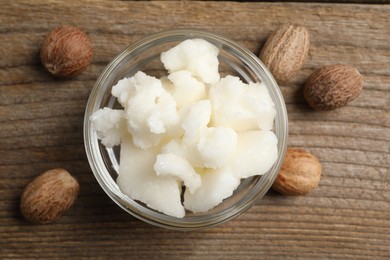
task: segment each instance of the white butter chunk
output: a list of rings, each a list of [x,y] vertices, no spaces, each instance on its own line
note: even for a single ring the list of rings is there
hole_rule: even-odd
[[[261,131],[249,131],[238,134],[237,143],[237,147],[232,157],[230,166],[235,175],[240,178],[247,178],[256,175],[262,175],[270,169],[275,162],[278,156],[277,143],[277,139],[275,135],[272,131]]]
[[[172,139],[166,144],[161,148],[161,153],[171,153],[186,159],[193,167],[204,167],[204,161],[201,156],[198,149],[197,148],[197,142],[192,142],[181,139]]]
[[[244,84],[238,77],[230,76],[226,76],[211,87],[209,95],[213,107],[212,124],[216,126],[220,126],[229,127],[237,131],[244,131],[260,129],[263,130],[271,130],[272,128],[276,112],[274,105],[266,87],[260,83],[256,83]]]
[[[218,168],[222,167],[227,164],[233,153],[236,147],[237,139],[237,133],[233,130],[229,128],[221,127],[210,127],[212,128],[207,128],[202,131],[197,147],[203,161],[203,167],[212,168]]]
[[[168,176],[157,176],[153,168],[159,148],[141,149],[135,146],[131,139],[124,139],[121,144],[120,158],[119,175],[117,179],[117,183],[122,192],[133,199],[141,201],[149,207],[168,215],[180,218],[185,216],[185,211],[181,202],[181,187],[180,182],[176,178]]]
[[[204,164],[198,150],[197,145],[199,141],[200,137],[200,132],[207,127],[211,117],[211,104],[209,100],[201,100],[191,105],[183,107],[179,112],[180,116],[180,123],[177,129],[179,129],[176,134],[176,137],[180,132],[181,136],[179,137],[173,138],[168,141],[161,149],[161,153],[172,153],[186,159],[195,167],[204,167]]]
[[[184,135],[183,139],[187,141],[195,141],[199,140],[199,135],[201,130],[206,128],[209,123],[211,118],[212,110],[211,104],[209,100],[202,100],[195,103],[187,109],[187,113],[183,116],[183,120],[181,126],[184,131]]]
[[[179,117],[176,107],[176,103],[170,94],[164,89],[160,80],[156,78],[147,75],[142,72],[138,72],[133,76],[133,80],[135,92],[133,96],[129,97],[126,108],[126,114],[128,121],[128,131],[132,134],[134,143],[139,147],[145,149],[156,145],[164,138],[164,134],[168,132],[171,129],[176,127]]]
[[[202,99],[206,98],[205,84],[199,81],[190,74],[192,73],[184,69],[179,71],[173,72],[167,77],[173,84],[173,88],[172,95],[176,102],[178,108],[188,104],[191,104]]]
[[[167,51],[161,53],[161,60],[168,71],[170,73],[182,70],[189,70],[193,76],[199,79],[206,84],[216,83],[220,78],[218,67],[219,63],[218,58],[219,49],[217,47],[202,39],[190,39],[184,41]]]
[[[220,169],[212,169],[208,170],[201,174],[202,184],[194,193],[192,193],[186,190],[184,193],[184,207],[189,210],[195,213],[205,212],[211,209],[216,206],[220,203],[225,199],[231,196],[240,183],[240,179],[236,176],[227,168]]]
[[[126,135],[126,116],[123,110],[117,110],[106,107],[101,109],[100,109],[91,115],[90,119],[92,126],[96,131],[98,137],[101,141],[104,146],[111,148],[116,145],[119,145],[123,135]]]
[[[131,96],[132,97],[135,93],[135,86],[137,83],[134,77],[130,77],[132,78],[125,78],[118,81],[116,85],[113,86],[111,92],[112,96],[116,97],[119,103],[125,108],[127,107],[127,103]]]
[[[192,193],[201,186],[201,178],[195,171],[191,164],[184,158],[179,156],[172,153],[168,153],[166,154],[161,154],[157,155],[157,159],[154,165],[154,170],[158,176],[170,176],[177,177],[179,180],[184,181],[184,184],[189,190]]]

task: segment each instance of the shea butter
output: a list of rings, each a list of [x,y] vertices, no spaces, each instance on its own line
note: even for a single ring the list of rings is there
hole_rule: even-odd
[[[238,76],[230,75],[221,78],[219,73],[218,48],[203,39],[188,39],[161,54],[161,61],[167,72],[165,76],[157,78],[139,71],[132,76],[118,81],[111,92],[123,109],[101,108],[90,117],[90,121],[103,145],[107,147],[120,146],[120,162],[117,183],[121,191],[132,199],[142,202],[151,208],[168,215],[181,218],[188,212],[200,213],[210,210],[232,195],[240,184],[241,180],[252,176],[265,174],[273,165],[278,158],[277,139],[273,131],[276,113],[275,106],[265,85],[260,82],[245,83]]]

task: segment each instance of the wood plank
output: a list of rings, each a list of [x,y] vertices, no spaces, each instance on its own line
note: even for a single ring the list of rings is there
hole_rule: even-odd
[[[37,1],[12,1],[1,4],[0,13],[0,259],[50,258],[61,259],[67,258],[184,259],[265,259],[297,258],[386,259],[390,258],[390,73],[390,5],[350,4],[363,1],[347,1],[343,4],[186,1]],[[290,133],[289,145],[307,149],[315,154],[323,163],[323,174],[319,187],[305,197],[283,197],[271,191],[251,209],[235,219],[218,227],[192,232],[179,232],[154,227],[129,216],[109,199],[98,185],[90,169],[84,152],[82,131],[84,111],[88,96],[96,78],[113,56],[130,44],[154,32],[176,27],[190,27],[204,29],[227,36],[257,54],[270,32],[285,22],[302,23],[309,29],[311,38],[310,55],[301,72],[281,89],[287,104]],[[45,170],[56,167],[65,167],[81,182],[81,194],[72,209],[56,222],[49,225],[33,225],[24,221],[18,208],[20,193],[29,180]],[[48,74],[40,64],[39,53],[43,37],[50,29],[63,24],[77,25],[88,33],[93,41],[95,52],[92,65],[79,77],[68,80],[58,80]],[[334,63],[346,63],[358,68],[365,77],[364,91],[359,98],[344,108],[329,112],[315,112],[308,107],[302,96],[302,85],[313,70],[321,66]]]
[[[389,4],[390,2],[389,0],[287,0],[283,1],[273,0],[269,0],[267,1],[260,1],[263,2],[290,2],[309,3],[335,3],[354,4]],[[247,1],[244,0],[239,2],[252,2],[252,0],[248,0],[248,1]]]
[[[227,0],[225,1],[236,2],[284,2],[288,2],[309,3],[335,3],[354,4],[389,4],[390,0],[286,0],[282,1],[274,0]],[[181,0],[184,1],[210,1],[208,0]],[[131,0],[122,0],[125,1],[133,1]],[[169,0],[161,0],[164,1],[171,1]],[[149,1],[153,1],[151,0],[146,0]]]

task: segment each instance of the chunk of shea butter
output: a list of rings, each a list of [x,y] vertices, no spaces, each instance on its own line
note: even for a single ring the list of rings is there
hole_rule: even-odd
[[[133,95],[129,97],[125,107],[126,114],[128,122],[128,130],[132,135],[134,144],[139,147],[145,149],[155,146],[165,137],[165,134],[171,132],[176,127],[179,117],[176,107],[176,102],[168,92],[164,89],[160,80],[156,78],[149,76],[142,72],[137,72],[129,82],[132,83],[126,88],[134,89]]]
[[[233,129],[222,127],[207,127],[211,114],[211,106],[209,100],[203,100],[196,103],[187,109],[186,114],[182,123],[182,127],[184,130],[184,138],[172,140],[162,147],[162,151],[165,153],[172,153],[185,158],[195,167],[204,168],[218,168],[224,166],[232,155],[236,146],[237,138],[237,134]]]
[[[189,39],[184,41],[167,51],[161,53],[161,60],[168,72],[171,73],[182,70],[186,70],[190,71],[192,75],[206,84],[216,83],[220,78],[218,70],[219,61],[218,60],[219,49],[215,46],[203,39]]]
[[[236,147],[237,139],[237,133],[233,130],[229,128],[223,127],[210,127],[212,128],[207,128],[202,131],[197,147],[203,161],[203,167],[212,168],[218,168],[222,167],[227,164],[228,160],[230,159]]]
[[[173,152],[178,155],[182,156],[185,153],[179,152],[179,148],[182,143],[196,145],[199,140],[201,131],[206,128],[210,121],[212,110],[211,104],[209,100],[202,100],[193,104],[182,107],[179,112],[180,122],[178,128],[180,128],[183,134],[181,138],[177,138],[173,139],[164,146],[162,147],[162,151],[165,151],[165,153]]]
[[[135,86],[140,83],[138,83],[135,77],[131,77],[129,78],[125,78],[118,81],[117,84],[112,87],[111,92],[112,96],[116,97],[118,102],[118,103],[122,105],[122,107],[127,108],[127,103],[130,98],[131,97],[136,93],[136,89]]]
[[[205,163],[199,151],[197,146],[199,142],[202,130],[206,129],[211,117],[212,109],[211,104],[209,100],[201,100],[189,106],[185,107],[181,109],[181,123],[180,127],[183,129],[184,133],[183,137],[179,139],[174,139],[169,142],[161,148],[164,153],[172,153],[187,159],[194,167],[204,167]]]
[[[122,136],[126,134],[126,115],[123,110],[117,110],[106,107],[96,111],[90,118],[91,123],[93,127],[96,131],[98,139],[100,139],[103,145],[109,148],[111,148],[116,145],[119,145],[121,140]]]
[[[201,212],[205,212],[213,208],[222,202],[226,198],[230,197],[233,193],[240,183],[240,179],[228,168],[223,168],[219,169],[209,169],[202,173],[201,172],[201,177],[202,185],[193,193],[186,190],[184,193],[184,207],[189,210],[195,213]]]
[[[237,177],[242,178],[247,178],[256,175],[262,175],[270,169],[276,160],[278,156],[277,143],[277,139],[275,135],[272,131],[263,131],[260,130],[256,131],[250,131],[239,133],[237,140],[237,146],[231,160],[230,167]]]
[[[141,201],[149,207],[168,215],[180,218],[185,215],[185,211],[181,201],[181,185],[176,177],[166,176],[157,176],[153,167],[154,166],[159,149],[156,147],[148,149],[141,149],[135,146],[130,138],[126,138],[122,140],[120,148],[120,157],[119,174],[117,179],[117,183],[121,191],[132,199]]]
[[[165,154],[161,154],[157,155],[157,159],[154,165],[154,169],[158,177],[159,176],[173,176],[178,178],[179,180],[184,181],[184,184],[189,190],[192,193],[201,186],[201,179],[199,175],[195,171],[191,164],[184,158],[177,155],[170,153]]]
[[[173,84],[173,90],[172,95],[177,104],[179,108],[187,104],[191,104],[204,98],[206,98],[205,84],[199,81],[191,75],[191,72],[184,70],[173,72],[167,77]]]
[[[232,76],[226,76],[211,87],[209,95],[213,108],[212,120],[212,125],[219,126],[229,127],[237,131],[244,131],[261,129],[262,130],[270,130],[272,129],[276,111],[272,100],[265,85],[261,83],[251,83],[247,84],[242,82],[238,77]]]
[[[212,112],[211,102],[208,100],[202,100],[193,104],[189,107],[185,111],[182,116],[182,120],[181,127],[184,131],[184,135],[183,139],[188,142],[195,142],[199,140],[199,135],[202,130],[206,128],[210,121]]]

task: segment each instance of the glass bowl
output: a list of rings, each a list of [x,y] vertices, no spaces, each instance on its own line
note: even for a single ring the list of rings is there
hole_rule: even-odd
[[[286,108],[281,92],[274,78],[262,63],[253,53],[230,40],[222,36],[205,31],[189,29],[178,29],[160,32],[145,38],[127,48],[112,60],[104,70],[96,82],[92,90],[87,104],[84,121],[84,139],[86,152],[90,166],[99,184],[113,201],[130,214],[148,223],[161,227],[179,230],[190,230],[208,227],[223,223],[237,216],[249,208],[269,190],[281,167],[287,147],[288,123]],[[131,76],[140,70],[149,75],[158,77],[167,74],[160,60],[160,54],[181,42],[191,38],[201,38],[217,46],[220,50],[219,57],[219,70],[222,77],[228,74],[240,77],[243,82],[264,82],[275,104],[277,113],[274,125],[274,131],[278,139],[278,159],[270,170],[262,176],[255,176],[243,180],[232,196],[226,199],[220,204],[206,213],[195,213],[187,212],[185,218],[178,218],[166,215],[149,208],[141,202],[133,200],[121,192],[116,182],[119,166],[119,155],[120,147],[106,148],[100,142],[95,131],[91,125],[89,118],[94,112],[103,107],[119,108],[116,98],[111,95],[111,88],[122,78]]]

